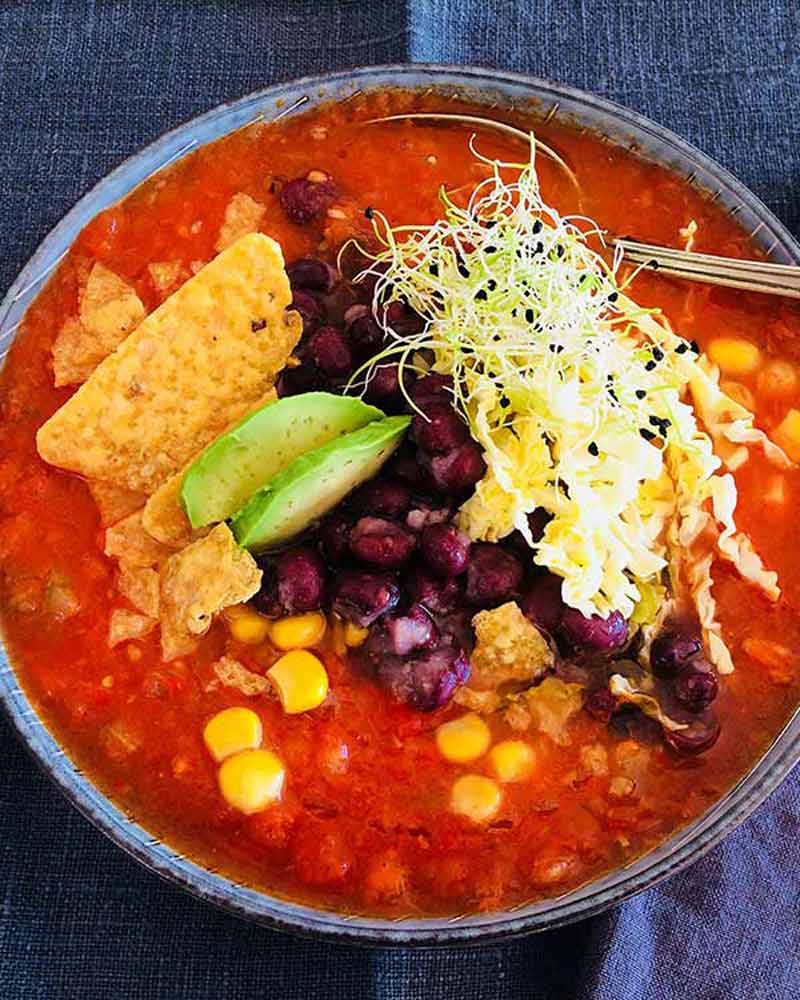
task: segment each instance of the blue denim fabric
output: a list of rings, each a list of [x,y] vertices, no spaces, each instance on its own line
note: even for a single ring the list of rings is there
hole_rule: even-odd
[[[736,173],[799,235],[800,12],[796,0],[483,0],[276,0],[269,2],[6,0],[0,7],[0,287],[5,288],[51,226],[96,179],[160,132],[197,112],[276,80],[333,68],[396,61],[466,62],[528,71],[615,98],[681,133]],[[368,952],[297,940],[249,926],[197,902],[140,869],[78,816],[38,772],[0,719],[0,997],[10,1000],[212,998],[251,996],[399,1000],[509,1000],[516,997],[606,1000],[775,1000],[800,996],[800,848],[800,778],[795,774],[733,836],[689,870],[603,916],[563,930],[484,950],[432,952]]]

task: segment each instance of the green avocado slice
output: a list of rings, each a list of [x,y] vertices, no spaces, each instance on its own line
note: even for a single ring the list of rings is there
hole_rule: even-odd
[[[254,492],[270,481],[301,455],[385,416],[382,411],[355,398],[320,392],[312,392],[267,403],[213,441],[189,467],[182,481],[181,499],[193,529],[227,519],[241,508]]]
[[[353,489],[373,476],[399,445],[410,422],[411,417],[399,416],[375,421],[301,456],[269,483],[253,495],[246,505],[232,520],[231,527],[239,545],[256,552],[279,545],[294,537],[333,508]]]

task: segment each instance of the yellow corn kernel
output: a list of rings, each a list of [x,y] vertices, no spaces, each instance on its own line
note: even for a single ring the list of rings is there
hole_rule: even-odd
[[[327,626],[326,616],[319,612],[311,612],[280,619],[269,624],[269,637],[273,644],[281,650],[304,649],[318,644],[324,636]]]
[[[748,387],[741,383],[734,381],[723,381],[720,386],[721,390],[729,397],[739,404],[752,412],[755,410],[756,404],[754,394]]]
[[[760,361],[760,352],[758,347],[747,340],[736,338],[721,337],[712,341],[708,349],[708,356],[726,375],[739,376],[752,373],[758,368]]]
[[[238,605],[233,607],[226,609],[225,616],[230,634],[235,640],[244,644],[255,645],[262,643],[267,637],[271,624],[269,620],[252,609],[245,605]]]
[[[475,713],[470,713],[439,726],[436,732],[436,743],[441,754],[448,760],[459,763],[472,761],[484,755],[488,749],[491,741],[490,730],[486,723]]]
[[[293,650],[280,658],[266,674],[276,686],[284,711],[288,714],[297,714],[311,710],[319,706],[326,698],[329,687],[328,675],[322,662],[310,652],[303,650]]]
[[[206,725],[203,732],[204,742],[211,756],[218,762],[238,752],[259,747],[262,739],[262,725],[259,716],[250,709],[241,707],[231,707],[216,714]]]
[[[502,793],[497,783],[488,777],[475,774],[468,774],[457,779],[453,784],[451,798],[451,810],[455,813],[466,817],[477,823],[486,822],[495,816],[499,809],[502,801]]]
[[[495,745],[490,752],[490,760],[497,778],[502,783],[522,782],[531,775],[535,761],[534,751],[529,744],[521,740],[506,740]]]
[[[221,794],[229,805],[247,815],[260,811],[281,798],[285,779],[285,771],[283,765],[277,756],[270,751],[261,749],[249,749],[241,752],[225,760],[220,767],[218,774],[218,783]]]
[[[358,626],[350,622],[346,622],[344,630],[344,639],[346,647],[357,647],[362,645],[366,640],[369,634],[369,629]]]
[[[800,410],[791,408],[784,418],[771,435],[773,439],[786,453],[794,462],[800,462]]]
[[[782,360],[776,359],[767,363],[758,375],[757,384],[759,390],[765,395],[773,397],[782,397],[791,395],[796,391],[800,382],[800,376],[796,367],[789,362]]]

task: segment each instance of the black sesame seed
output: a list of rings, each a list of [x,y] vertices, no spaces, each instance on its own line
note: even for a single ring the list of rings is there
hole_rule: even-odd
[[[484,289],[479,289],[475,294],[474,299],[480,301],[485,301],[487,298],[487,293]]]
[[[663,351],[656,346],[652,351],[652,355],[655,361],[660,362],[664,357]]]
[[[672,421],[668,418],[662,418],[661,420],[661,424],[665,429],[671,426],[672,425]]]
[[[639,432],[642,437],[647,441],[651,441],[655,439],[655,434],[649,430],[645,428],[640,428]]]
[[[494,279],[490,278],[487,283],[488,291],[493,291],[497,288],[497,283]]]
[[[536,235],[541,231],[543,227],[543,223],[537,219],[534,223],[532,230],[533,234]]]
[[[595,442],[591,442],[588,446],[587,450],[592,456],[597,457],[599,454],[599,450],[598,446]]]
[[[252,332],[257,332],[264,329],[267,325],[265,319],[261,319],[257,320],[251,320],[251,328]]]
[[[559,258],[563,257],[565,251],[562,245],[556,245],[555,249],[557,258]]]
[[[696,340],[692,340],[690,343],[691,348],[694,353],[700,355],[700,348]]]
[[[652,371],[656,366],[656,362],[652,360],[647,362],[644,366],[646,371]]]
[[[649,424],[656,427],[660,426],[662,420],[658,416],[652,415],[649,418]]]
[[[368,206],[364,211],[364,215],[368,220],[372,220],[374,216],[374,210]]]
[[[548,348],[551,353],[556,353],[556,344],[552,343],[548,345]]]
[[[439,273],[439,268],[437,262],[432,262],[429,267],[429,273],[434,277],[438,277]]]
[[[511,311],[511,317],[516,318],[518,314],[517,309],[515,306]]]
[[[612,303],[616,302],[618,299],[618,294],[616,291],[611,293],[608,296],[608,301]]]
[[[534,323],[535,315],[533,309],[527,308],[524,315],[526,322],[530,323]]]
[[[492,254],[497,252],[497,247],[493,245],[489,245],[484,248],[484,252],[488,254]]]
[[[635,391],[636,398],[640,400],[644,399],[646,395],[646,391],[640,389]]]
[[[687,344],[682,342],[676,348],[676,353],[680,354],[684,354],[689,349]]]
[[[541,242],[537,242],[534,252],[536,254],[540,254],[543,252],[544,248],[544,244]]]
[[[613,388],[608,388],[607,391],[608,395],[615,401],[613,402],[619,402],[616,392]]]
[[[502,396],[499,402],[500,407],[504,409],[510,406],[510,401],[508,397]]]
[[[490,229],[494,228],[497,224],[497,220],[487,220],[484,225],[485,225],[485,228]]]
[[[457,270],[460,276],[464,278],[469,278],[470,274],[469,269],[462,263],[457,264]]]

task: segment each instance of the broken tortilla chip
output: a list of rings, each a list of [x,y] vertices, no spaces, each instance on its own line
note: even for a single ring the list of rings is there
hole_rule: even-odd
[[[109,621],[109,628],[108,643],[109,647],[113,647],[127,640],[140,638],[152,631],[158,622],[155,618],[133,612],[126,609],[118,608],[112,611]]]
[[[257,231],[266,211],[266,207],[242,191],[233,196],[226,207],[223,221],[215,247],[216,251],[223,251],[241,237]]]
[[[271,682],[268,678],[255,673],[233,658],[225,656],[213,664],[212,668],[219,682],[224,686],[234,688],[246,697],[254,697],[262,694],[274,692]]]
[[[175,552],[174,547],[163,545],[148,534],[142,524],[142,511],[139,510],[106,530],[104,552],[108,556],[116,559],[130,567],[152,567]]]
[[[269,389],[300,336],[302,324],[298,313],[286,310],[292,297],[279,244],[262,234],[250,234],[219,255],[152,313],[37,432],[37,445],[42,459],[54,465],[133,490],[150,494],[247,409]]]
[[[164,262],[156,262],[148,265],[148,270],[155,289],[162,295],[172,289],[178,282],[182,275],[183,270],[183,266],[180,260]]]
[[[118,590],[137,610],[146,615],[154,618],[158,618],[160,599],[159,593],[160,587],[160,580],[158,572],[154,569],[147,567],[134,567],[121,562],[118,580]]]
[[[238,545],[226,523],[218,524],[206,537],[192,543],[168,559],[161,568],[160,605],[162,653],[165,661],[191,651],[197,639],[208,631],[214,614],[233,604],[244,602],[256,593],[261,583],[262,573],[252,556]]]
[[[144,494],[100,481],[89,480],[87,486],[99,510],[102,524],[107,527],[116,523],[132,513],[141,509],[147,498]]]
[[[183,507],[180,494],[183,478],[188,468],[198,456],[196,454],[181,470],[161,485],[146,503],[143,513],[143,524],[146,531],[156,539],[166,544],[178,545],[187,543],[193,538],[193,530]],[[278,396],[274,390],[270,390],[252,408],[253,412]],[[243,417],[238,417],[230,426],[234,426]]]
[[[79,317],[70,317],[65,321],[54,342],[52,349],[54,379],[56,387],[85,382],[100,363],[114,351],[130,332],[136,328],[145,316],[144,306],[133,288],[102,264],[96,262],[89,272],[79,298]]]

